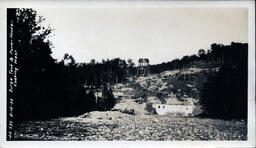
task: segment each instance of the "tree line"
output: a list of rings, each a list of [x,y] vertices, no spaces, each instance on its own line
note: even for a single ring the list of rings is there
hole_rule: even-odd
[[[62,60],[59,62],[51,57],[52,49],[52,44],[49,38],[52,32],[51,27],[44,27],[41,25],[44,20],[43,16],[39,16],[35,10],[31,9],[8,9],[8,13],[7,13],[9,21],[8,27],[13,27],[13,48],[18,52],[17,67],[19,70],[17,74],[18,84],[15,94],[14,107],[14,120],[37,120],[46,119],[63,116],[72,116],[77,115],[94,110],[109,110],[115,104],[115,100],[111,88],[108,87],[108,83],[118,82],[124,80],[123,72],[126,65],[123,60],[118,58],[101,63],[96,63],[92,60],[89,64],[81,63],[76,63],[74,58],[71,55],[65,54]],[[102,88],[102,97],[97,98],[99,103],[96,103],[95,91],[100,88]]]
[[[151,73],[159,73],[168,70],[180,69],[185,68],[192,67],[205,68],[214,67],[218,67],[225,64],[225,65],[229,64],[229,65],[233,64],[237,64],[241,62],[241,61],[246,62],[247,60],[247,56],[248,44],[246,43],[241,43],[231,42],[231,45],[227,45],[212,43],[211,48],[207,50],[203,49],[199,49],[197,55],[196,54],[183,56],[181,59],[177,58],[168,62],[164,62],[160,64],[152,65],[151,64],[150,69]],[[204,64],[200,64],[200,60],[202,63]]]

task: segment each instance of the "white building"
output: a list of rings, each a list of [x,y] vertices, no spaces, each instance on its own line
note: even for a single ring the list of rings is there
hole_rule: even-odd
[[[152,107],[155,108],[157,114],[162,115],[163,115],[167,113],[173,113],[175,115],[180,114],[184,114],[185,116],[189,116],[187,115],[192,114],[192,109],[193,111],[192,105],[176,105],[160,104],[153,104]]]

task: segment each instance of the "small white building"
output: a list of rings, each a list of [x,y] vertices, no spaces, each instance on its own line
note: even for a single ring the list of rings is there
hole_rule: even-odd
[[[180,114],[184,114],[185,116],[189,116],[187,115],[192,114],[193,107],[191,106],[193,105],[176,105],[160,104],[153,104],[152,107],[155,108],[157,114],[162,115],[166,114],[167,113],[173,113],[175,115]]]

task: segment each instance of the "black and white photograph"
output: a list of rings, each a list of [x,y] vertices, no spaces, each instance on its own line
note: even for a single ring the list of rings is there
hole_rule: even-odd
[[[168,142],[183,141],[228,141],[245,142],[249,141],[254,144],[249,136],[255,136],[255,118],[250,116],[255,115],[255,81],[254,77],[255,72],[251,67],[255,68],[255,42],[250,39],[250,24],[252,20],[249,7],[236,5],[232,7],[225,6],[220,7],[216,4],[210,7],[188,6],[168,7],[156,4],[149,7],[142,5],[122,5],[123,7],[18,7],[8,7],[4,9],[6,17],[5,35],[6,39],[5,54],[6,79],[5,83],[6,91],[5,104],[6,108],[5,135],[4,140],[8,142],[45,141],[129,141],[139,142],[162,141]],[[248,2],[255,6],[253,2]]]

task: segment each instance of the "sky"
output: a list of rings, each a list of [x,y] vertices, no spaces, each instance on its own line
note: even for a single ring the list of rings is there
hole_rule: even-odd
[[[72,55],[77,62],[89,62],[92,58],[99,62],[103,59],[111,59],[119,57],[126,60],[130,58],[137,64],[139,58],[148,58],[151,64],[157,64],[170,61],[176,58],[181,58],[186,55],[197,54],[199,49],[210,49],[211,43],[220,43],[225,45],[229,44],[233,41],[237,42],[248,43],[248,8],[170,8],[165,8],[75,8],[60,8],[36,9],[39,14],[45,18],[44,26],[49,26],[54,29],[53,35],[49,40],[53,42],[52,56],[56,59],[61,60],[65,53]]]

